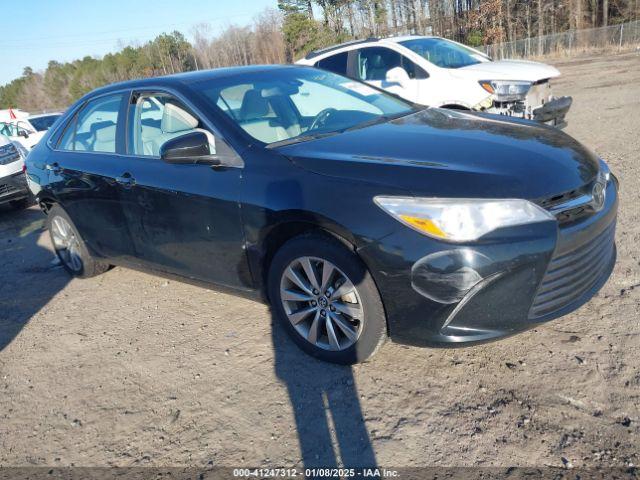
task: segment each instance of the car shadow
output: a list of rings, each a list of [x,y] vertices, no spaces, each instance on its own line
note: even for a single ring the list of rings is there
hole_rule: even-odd
[[[272,338],[275,357],[275,373],[287,389],[294,415],[301,454],[304,468],[367,468],[376,466],[376,458],[365,423],[352,367],[327,363],[316,359],[301,351],[290,338],[272,311]]]
[[[68,284],[70,277],[57,262],[53,252],[38,242],[44,229],[45,217],[37,206],[22,210],[15,210],[7,206],[0,206],[0,279],[0,352],[11,343],[36,313],[40,310],[58,293]]]

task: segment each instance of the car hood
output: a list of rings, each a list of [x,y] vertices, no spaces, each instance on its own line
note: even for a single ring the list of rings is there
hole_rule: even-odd
[[[13,141],[18,143],[22,146],[29,151],[36,146],[38,142],[42,139],[47,132],[43,131],[44,132],[36,132],[29,134],[29,138],[25,138],[20,136],[16,136],[8,137]]]
[[[572,138],[557,129],[523,120],[508,120],[501,116],[430,108],[393,121],[305,142],[279,147],[278,151],[287,156],[299,167],[324,175],[353,179],[402,189],[417,196],[496,198],[521,198],[537,200],[570,191],[591,181],[597,173],[599,166],[597,157]],[[339,192],[329,193],[339,196]]]
[[[452,75],[467,78],[470,76],[478,80],[520,80],[534,82],[559,76],[560,72],[552,66],[537,62],[518,60],[501,60],[499,61],[483,62],[453,70],[451,70]]]

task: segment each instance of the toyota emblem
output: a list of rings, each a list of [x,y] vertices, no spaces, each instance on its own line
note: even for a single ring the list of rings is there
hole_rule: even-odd
[[[595,211],[599,211],[603,208],[605,200],[605,193],[604,184],[600,182],[596,182],[593,186],[592,193],[592,206]]]

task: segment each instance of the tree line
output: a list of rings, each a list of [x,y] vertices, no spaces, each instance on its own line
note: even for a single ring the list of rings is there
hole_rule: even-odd
[[[453,39],[474,46],[484,45],[562,32],[568,30],[610,25],[638,19],[640,0],[279,0],[276,8],[265,10],[247,26],[229,26],[216,35],[208,23],[193,26],[191,43],[182,32],[163,33],[151,41],[135,46],[124,46],[117,52],[98,58],[88,56],[71,62],[62,63],[52,60],[41,73],[27,66],[20,77],[0,88],[0,108],[16,107],[29,111],[58,109],[67,106],[84,94],[102,85],[124,80],[233,65],[291,62],[314,49],[352,39],[399,34],[431,34]]]

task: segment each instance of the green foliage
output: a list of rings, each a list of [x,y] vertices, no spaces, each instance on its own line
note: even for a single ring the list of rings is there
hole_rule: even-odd
[[[0,87],[0,109],[4,109],[13,107],[17,107],[19,104],[19,97],[26,79],[23,77],[14,80],[8,84],[4,86]]]
[[[311,2],[308,0],[278,0],[278,8],[286,15],[297,13],[306,13],[309,17],[311,13]]]
[[[0,88],[0,109],[15,107],[26,109],[57,108],[67,106],[93,89],[113,82],[192,70],[196,68],[191,45],[181,32],[173,32],[169,34],[162,34],[141,47],[127,47],[116,53],[106,55],[101,59],[86,56],[82,59],[64,63],[51,60],[42,74],[34,73],[30,67],[25,68],[21,77]],[[36,102],[34,94],[40,94]]]
[[[287,53],[288,60],[291,61],[303,56],[310,51],[315,49],[335,43],[340,40],[336,38],[335,34],[322,24],[314,19],[309,18],[306,14],[298,13],[291,13],[285,17],[283,25],[283,33],[288,52]]]
[[[483,45],[483,33],[479,30],[471,30],[466,35],[464,43],[472,47],[477,47]]]

